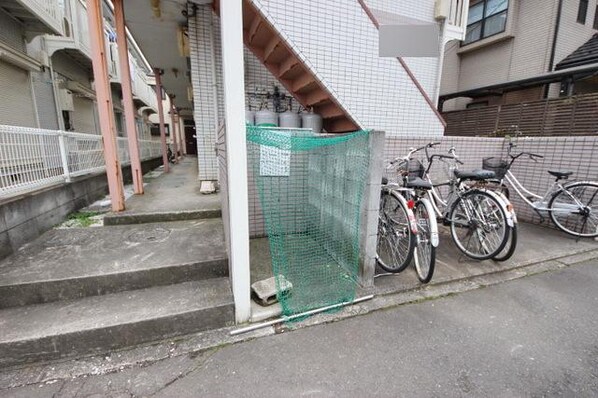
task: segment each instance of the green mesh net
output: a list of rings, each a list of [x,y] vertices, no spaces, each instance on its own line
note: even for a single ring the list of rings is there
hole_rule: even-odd
[[[278,298],[282,306],[284,315],[290,315],[325,306],[353,300],[355,296],[359,264],[359,236],[361,203],[367,176],[369,158],[368,131],[361,131],[340,135],[317,135],[308,130],[247,126],[248,157],[254,181],[258,191],[271,251],[273,272],[276,277]],[[286,294],[284,280],[292,283],[292,289]]]

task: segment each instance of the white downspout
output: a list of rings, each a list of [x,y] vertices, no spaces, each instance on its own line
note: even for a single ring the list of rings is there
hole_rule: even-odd
[[[438,109],[438,103],[441,86],[441,82],[445,53],[445,49],[446,43],[445,36],[447,21],[445,18],[440,24],[440,29],[439,52],[435,84],[432,98],[434,106]]]
[[[211,50],[210,59],[211,63],[212,87],[213,104],[214,120],[214,128],[213,133],[214,145],[217,145],[218,139],[218,134],[220,122],[219,116],[218,101],[218,89],[216,67],[215,59],[216,55],[214,33],[214,17],[210,6],[206,5],[208,12],[210,20],[210,24],[209,35]],[[216,174],[216,180],[217,178],[217,172]]]

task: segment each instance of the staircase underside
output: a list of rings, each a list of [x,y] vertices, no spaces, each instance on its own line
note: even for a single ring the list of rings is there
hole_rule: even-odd
[[[300,58],[291,48],[260,12],[248,1],[243,1],[243,19],[244,43],[272,74],[301,105],[307,109],[311,109],[322,116],[324,129],[330,133],[338,133],[358,130],[360,128],[336,101],[333,96],[304,64]],[[214,1],[214,8],[219,15],[219,1]]]

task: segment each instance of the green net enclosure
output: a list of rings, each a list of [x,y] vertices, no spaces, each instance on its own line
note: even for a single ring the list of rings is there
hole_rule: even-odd
[[[369,158],[368,131],[361,131],[340,135],[322,135],[299,129],[285,129],[247,126],[248,158],[258,190],[272,257],[273,274],[277,277],[277,291],[284,315],[296,314],[309,310],[354,299],[359,265],[359,238],[361,203],[367,178]],[[289,293],[283,293],[284,279],[293,285]]]

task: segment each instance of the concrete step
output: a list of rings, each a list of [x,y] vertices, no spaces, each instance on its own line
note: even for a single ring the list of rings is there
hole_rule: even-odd
[[[227,326],[234,322],[234,306],[228,278],[217,278],[208,280],[196,281],[86,298],[0,310],[0,368],[62,358],[106,353],[122,348],[205,330]]]
[[[172,284],[188,281],[223,277],[228,275],[228,262],[224,242],[223,228],[221,218],[180,222],[89,228],[51,230],[13,255],[0,262],[0,308],[4,308],[57,301]]]
[[[213,209],[191,210],[179,210],[159,212],[147,211],[149,212],[139,211],[126,211],[119,213],[109,213],[104,218],[104,225],[108,226],[115,225],[121,225],[138,224],[164,222],[187,220],[218,218],[221,217],[221,210],[215,208]]]

